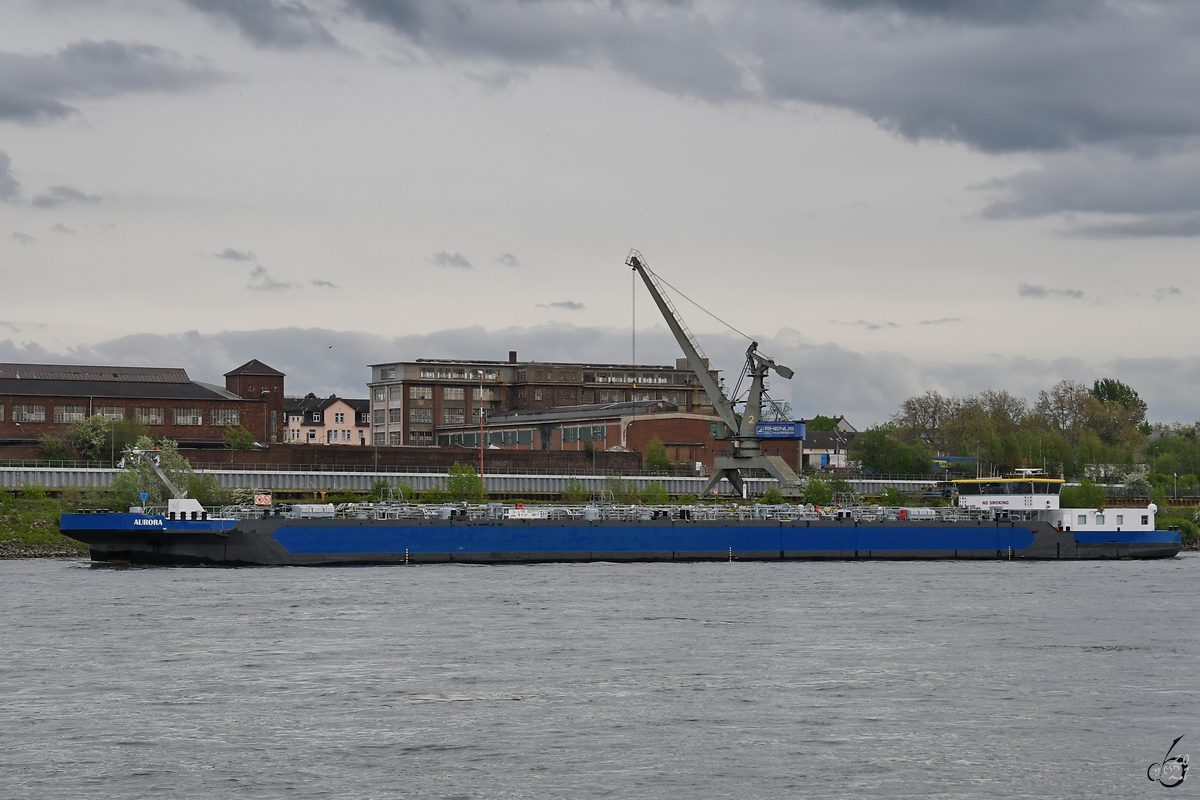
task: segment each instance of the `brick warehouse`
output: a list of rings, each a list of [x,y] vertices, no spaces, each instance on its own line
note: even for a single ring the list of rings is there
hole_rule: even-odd
[[[65,435],[72,424],[98,414],[110,420],[128,419],[146,426],[151,436],[172,438],[187,448],[223,447],[226,427],[241,426],[249,430],[257,441],[268,442],[278,439],[278,427],[282,422],[284,375],[255,360],[226,374],[226,388],[191,380],[184,369],[174,368],[23,364],[0,364],[0,440],[11,445],[34,444],[44,435]]]

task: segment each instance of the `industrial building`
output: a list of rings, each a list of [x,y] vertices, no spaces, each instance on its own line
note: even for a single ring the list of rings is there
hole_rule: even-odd
[[[128,419],[144,425],[153,437],[168,437],[187,447],[223,447],[226,428],[246,427],[258,442],[278,441],[282,415],[284,374],[254,359],[225,375],[226,387],[192,380],[182,368],[33,364],[0,364],[0,440],[15,445],[35,443],[45,435],[66,436],[71,425],[98,414],[111,420]]]
[[[520,362],[515,351],[510,351],[508,361],[422,359],[371,365],[372,375],[369,385],[372,444],[379,446],[435,446],[443,432],[463,433],[464,427],[479,427],[481,414],[485,420],[499,413],[545,411],[556,408],[623,403],[667,402],[682,413],[712,415],[713,405],[684,358],[677,361],[675,366]]]

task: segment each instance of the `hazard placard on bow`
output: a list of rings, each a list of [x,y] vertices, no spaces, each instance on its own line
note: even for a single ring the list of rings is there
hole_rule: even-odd
[[[270,494],[254,494],[254,504],[257,505],[270,506],[272,503],[272,499]]]

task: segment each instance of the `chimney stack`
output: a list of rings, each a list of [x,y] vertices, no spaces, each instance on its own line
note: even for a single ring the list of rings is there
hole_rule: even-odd
[[[510,364],[517,364],[517,351],[509,351],[509,357],[508,359]]]

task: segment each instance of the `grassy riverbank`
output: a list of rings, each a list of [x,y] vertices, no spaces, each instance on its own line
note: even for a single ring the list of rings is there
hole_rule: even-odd
[[[87,556],[86,545],[59,534],[59,515],[67,509],[68,501],[51,498],[8,497],[0,495],[0,558],[67,557]]]

